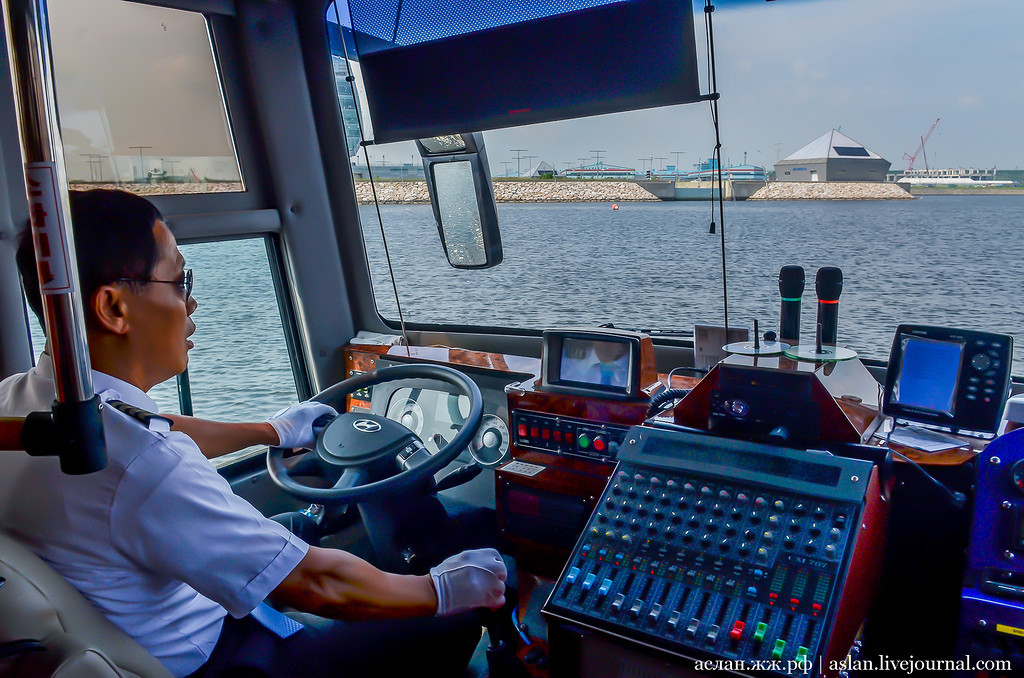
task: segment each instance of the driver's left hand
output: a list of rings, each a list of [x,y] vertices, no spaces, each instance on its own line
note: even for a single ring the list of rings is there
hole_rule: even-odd
[[[337,416],[337,411],[332,407],[322,403],[311,401],[305,401],[284,408],[266,421],[272,426],[278,435],[279,441],[277,446],[287,448],[310,448],[315,441],[316,436],[311,425],[315,420],[324,415]]]

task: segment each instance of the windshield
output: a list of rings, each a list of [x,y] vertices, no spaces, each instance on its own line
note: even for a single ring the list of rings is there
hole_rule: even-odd
[[[844,272],[837,339],[867,358],[886,359],[897,324],[907,322],[1002,332],[1024,340],[1017,296],[1024,282],[1024,239],[1017,233],[1024,206],[1020,166],[1024,143],[1015,131],[1024,95],[1016,83],[1016,29],[1024,20],[1024,3],[996,0],[982,11],[960,0],[857,0],[749,2],[723,0],[714,15],[723,166],[737,184],[726,191],[724,254],[721,239],[722,220],[699,171],[709,169],[716,139],[709,104],[693,104],[485,132],[505,252],[502,266],[485,271],[459,271],[447,267],[426,200],[419,157],[410,143],[372,146],[352,158],[358,195],[368,197],[367,176],[375,175],[383,222],[406,321],[414,323],[526,328],[613,323],[618,327],[687,332],[696,324],[725,324],[778,330],[780,267],[795,263],[806,270],[801,336],[812,338],[815,313],[814,275],[820,266],[839,266]],[[398,319],[375,208],[366,206],[361,214],[378,310],[388,321]],[[786,199],[742,200],[768,183],[767,196]],[[666,190],[696,200],[659,200],[654,194]],[[1012,373],[1024,376],[1020,349]],[[697,26],[697,44],[704,45],[704,27]],[[703,2],[695,2],[695,17],[703,18]]]

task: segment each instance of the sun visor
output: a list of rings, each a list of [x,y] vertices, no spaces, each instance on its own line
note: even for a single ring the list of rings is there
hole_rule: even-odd
[[[349,17],[340,16],[342,24],[350,23],[377,144],[692,102],[700,99],[692,0],[515,0],[498,3],[488,0],[348,0]]]

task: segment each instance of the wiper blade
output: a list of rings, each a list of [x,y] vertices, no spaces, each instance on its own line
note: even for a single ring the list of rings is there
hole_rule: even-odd
[[[654,336],[666,336],[693,337],[693,330],[669,329],[645,329],[618,327],[609,322],[599,325],[600,328],[619,329],[627,331],[643,333]]]

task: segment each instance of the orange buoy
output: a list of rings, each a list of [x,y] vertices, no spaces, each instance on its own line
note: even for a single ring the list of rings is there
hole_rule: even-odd
[[[617,210],[619,209],[619,205],[617,204],[613,204],[612,206],[612,210]]]

